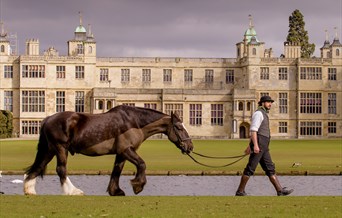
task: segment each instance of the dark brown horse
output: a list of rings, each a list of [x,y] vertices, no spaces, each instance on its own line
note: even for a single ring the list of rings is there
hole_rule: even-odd
[[[124,191],[119,188],[119,179],[126,160],[135,165],[137,170],[135,178],[131,180],[134,193],[137,194],[142,191],[146,182],[145,167],[145,162],[136,152],[142,142],[154,134],[161,133],[167,135],[169,140],[175,144],[183,153],[190,153],[193,148],[192,142],[182,122],[177,115],[172,113],[171,116],[152,109],[133,107],[120,105],[103,114],[91,114],[71,112],[61,112],[48,117],[43,120],[38,144],[38,149],[34,163],[27,169],[24,184],[24,193],[28,195],[36,194],[35,185],[37,176],[43,177],[47,165],[56,154],[57,160],[56,172],[60,178],[60,181],[65,195],[82,195],[83,191],[75,187],[68,178],[66,169],[68,152],[72,154],[78,153],[90,156],[98,156],[112,154],[116,154],[116,158],[107,191],[112,195],[125,195]]]

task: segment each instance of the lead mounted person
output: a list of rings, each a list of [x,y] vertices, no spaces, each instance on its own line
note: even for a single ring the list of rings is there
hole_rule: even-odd
[[[274,100],[272,100],[270,96],[262,96],[258,104],[258,109],[254,113],[252,117],[252,123],[250,129],[250,134],[251,140],[245,151],[246,154],[250,154],[248,162],[243,172],[239,186],[236,192],[236,196],[246,196],[245,187],[250,177],[250,176],[254,175],[255,170],[259,162],[277,192],[277,196],[285,196],[290,194],[293,192],[293,188],[289,190],[281,186],[275,172],[275,166],[272,161],[271,156],[269,150],[269,145],[271,136],[270,133],[269,120],[268,113]]]

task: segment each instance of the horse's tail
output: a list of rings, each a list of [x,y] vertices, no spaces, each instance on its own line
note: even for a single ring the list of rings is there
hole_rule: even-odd
[[[37,147],[37,151],[34,163],[30,166],[25,169],[25,173],[29,176],[33,173],[38,172],[38,175],[36,176],[40,176],[43,178],[44,175],[46,171],[46,168],[47,164],[42,164],[48,152],[49,152],[48,143],[47,137],[44,131],[44,121],[46,120],[43,120],[41,126],[39,139]]]

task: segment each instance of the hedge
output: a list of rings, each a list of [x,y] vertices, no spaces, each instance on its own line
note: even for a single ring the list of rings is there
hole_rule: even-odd
[[[8,138],[12,137],[13,127],[13,116],[11,112],[9,111],[4,110],[0,110],[0,138]]]

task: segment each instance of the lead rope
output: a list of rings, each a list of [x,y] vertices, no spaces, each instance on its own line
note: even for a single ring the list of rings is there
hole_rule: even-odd
[[[237,160],[227,164],[219,166],[216,166],[204,164],[198,161],[194,158],[188,153],[184,152],[185,153],[196,163],[200,165],[212,168],[217,168],[226,167],[231,165],[243,159],[247,154],[237,156],[223,157],[219,157],[209,156],[201,154],[195,152],[191,152],[194,154],[202,157],[214,159],[230,159],[239,158]],[[187,140],[191,140],[191,138],[190,137],[183,139],[180,136],[174,125],[173,128],[174,132],[180,143],[182,143]]]
[[[216,159],[231,159],[238,158],[246,156],[246,154],[235,156],[209,156],[198,153],[193,151],[192,153],[199,156],[207,158]]]
[[[246,154],[238,156],[226,157],[214,157],[208,156],[193,152],[195,154],[199,156],[206,157],[206,158],[221,159],[238,158],[237,160],[227,164],[223,165],[216,166],[210,165],[205,164],[198,161],[190,155],[191,154],[186,153],[194,162],[200,165],[212,168],[217,168],[226,167],[234,164],[241,160],[246,156],[248,155]]]

